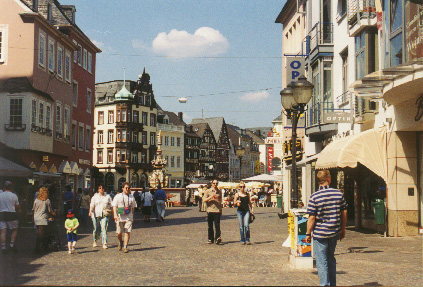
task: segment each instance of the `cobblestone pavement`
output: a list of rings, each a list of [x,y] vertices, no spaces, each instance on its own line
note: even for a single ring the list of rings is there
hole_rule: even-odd
[[[32,249],[35,236],[34,230],[30,227],[20,229],[18,244],[19,254],[0,255],[0,285],[298,285],[318,285],[319,281],[316,269],[304,271],[292,269],[288,261],[288,248],[280,247],[287,236],[287,221],[278,219],[276,208],[256,208],[256,220],[251,226],[252,246],[240,246],[238,229],[235,209],[224,209],[221,225],[223,245],[206,245],[207,224],[204,213],[200,213],[196,207],[176,207],[168,209],[165,222],[160,223],[153,220],[148,224],[142,221],[141,214],[137,212],[129,248],[130,252],[126,254],[117,251],[117,240],[114,230],[114,222],[109,225],[109,239],[110,249],[92,248],[91,227],[79,230],[79,238],[76,255],[68,255],[66,250],[38,255],[33,254]],[[384,238],[378,234],[368,234],[347,229],[346,239],[339,243],[337,249],[337,279],[339,285],[391,286],[396,285],[423,286],[422,271],[422,237]]]

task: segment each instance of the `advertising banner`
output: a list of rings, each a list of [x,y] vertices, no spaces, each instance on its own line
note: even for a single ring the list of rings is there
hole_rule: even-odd
[[[268,171],[272,171],[273,170],[272,161],[274,154],[274,148],[272,147],[268,147],[267,149],[268,165]]]
[[[405,46],[406,62],[414,61],[423,58],[423,6],[422,1],[406,1],[405,8]]]
[[[287,84],[294,82],[296,82],[300,76],[305,74],[305,58],[303,57],[288,57],[287,59],[286,74],[287,80]]]

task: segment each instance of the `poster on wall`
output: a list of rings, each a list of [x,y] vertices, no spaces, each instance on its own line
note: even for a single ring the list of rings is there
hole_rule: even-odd
[[[297,256],[302,257],[312,257],[311,253],[312,249],[311,244],[306,242],[306,238],[307,224],[308,218],[305,217],[301,215],[299,215],[297,221],[298,219],[298,233],[297,250]]]
[[[405,54],[407,62],[418,60],[423,58],[423,6],[422,1],[406,1],[405,8]]]

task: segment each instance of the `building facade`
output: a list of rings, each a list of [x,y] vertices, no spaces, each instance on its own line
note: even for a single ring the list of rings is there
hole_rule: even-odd
[[[176,114],[168,111],[158,110],[158,125],[157,129],[161,132],[162,141],[161,139],[161,146],[163,158],[167,161],[167,175],[169,176],[168,183],[168,187],[173,188],[184,187],[184,171],[185,163],[184,158],[185,124],[183,120],[183,114],[181,113]]]
[[[192,125],[185,125],[185,138],[184,151],[185,171],[184,169],[185,184],[187,185],[193,182],[195,178],[199,177],[201,176],[199,164],[200,146],[201,137],[196,133],[194,131]]]
[[[143,187],[148,186],[148,177],[152,171],[151,163],[157,149],[157,109],[149,74],[144,71],[137,82],[116,81],[96,84],[95,124],[94,145],[95,150],[93,160],[98,169],[97,184],[103,183],[108,192],[117,191],[126,180],[134,187]]]
[[[101,52],[78,27],[75,22],[75,18],[70,19],[67,6],[63,6],[57,1],[7,0],[2,2],[2,9],[0,15],[0,35],[1,39],[0,58],[0,94],[1,104],[6,108],[1,111],[1,122],[4,127],[0,132],[0,141],[6,145],[15,148],[13,156],[16,160],[29,167],[34,171],[34,184],[56,183],[61,190],[64,184],[73,184],[73,188],[88,187],[89,182],[84,175],[89,175],[91,152],[91,143],[93,99],[87,100],[87,90],[94,89],[96,53]],[[73,81],[85,77],[87,81],[80,85],[86,91],[78,98],[81,102],[79,108],[83,107],[85,111],[79,112],[73,101],[74,91]],[[74,39],[81,43],[87,53],[79,56],[84,65],[82,72],[74,61],[78,46],[74,44]],[[75,121],[82,124],[83,128],[80,137],[77,133],[72,137],[71,124]],[[81,137],[81,149],[73,148],[73,139]],[[88,59],[88,51],[92,57]]]
[[[216,153],[216,141],[211,128],[207,123],[199,123],[195,124],[191,124],[193,132],[197,134],[200,138],[198,165],[199,171],[199,177],[211,180],[211,179],[215,178],[216,166],[216,161],[215,157]]]

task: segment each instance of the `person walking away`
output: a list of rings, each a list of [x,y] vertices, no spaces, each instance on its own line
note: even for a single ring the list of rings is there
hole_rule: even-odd
[[[194,192],[195,205],[196,203],[199,208],[200,210],[201,208],[200,200],[199,193],[200,195],[199,191],[199,188],[197,188]]]
[[[112,203],[114,218],[116,225],[116,231],[119,242],[118,247],[118,251],[123,250],[124,253],[128,253],[128,245],[130,238],[130,234],[132,230],[132,226],[134,218],[134,210],[136,206],[135,198],[133,196],[130,192],[130,184],[126,181],[122,186],[122,193],[116,195],[113,200]],[[124,233],[124,237],[122,239],[122,233]]]
[[[208,244],[212,244],[216,239],[216,244],[221,244],[222,238],[221,240],[220,220],[222,212],[222,194],[218,187],[218,181],[213,179],[212,183],[212,187],[205,192],[203,200],[207,204],[207,208],[208,234]],[[215,233],[213,230],[213,222],[215,227]]]
[[[89,212],[88,216],[92,218],[93,226],[93,247],[97,247],[97,241],[101,234],[103,249],[107,249],[107,233],[109,217],[111,216],[112,212],[111,208],[112,202],[111,198],[105,191],[103,185],[100,184],[98,187],[98,191],[91,199],[89,206]]]
[[[7,229],[12,230],[10,242],[10,248],[15,254],[18,251],[15,245],[18,229],[18,212],[20,211],[20,207],[17,195],[12,192],[13,188],[13,185],[11,181],[6,181],[3,192],[0,195],[0,233],[2,253],[7,253],[6,246],[6,237]]]
[[[165,192],[161,187],[161,185],[158,185],[158,189],[155,193],[155,195],[154,197],[156,202],[157,208],[157,221],[164,221],[165,213],[165,204],[167,200],[167,196]]]
[[[135,192],[133,194],[134,197],[136,202],[137,206],[136,210],[138,211],[140,210],[142,206],[141,201],[141,195],[139,191],[137,190],[135,190]]]
[[[313,236],[313,248],[319,277],[321,286],[336,286],[336,260],[334,255],[338,239],[341,240],[345,237],[345,230],[347,218],[347,204],[341,191],[329,187],[331,180],[331,176],[329,170],[322,170],[317,173],[317,180],[320,188],[314,193],[310,197],[307,210],[307,214],[309,214],[307,225],[306,242],[310,243]]]
[[[241,181],[239,185],[239,192],[235,194],[234,199],[235,206],[238,206],[237,213],[238,220],[239,224],[241,239],[241,244],[243,245],[245,244],[250,245],[250,231],[249,227],[250,219],[250,211],[251,209],[251,214],[255,214],[254,213],[253,205],[249,195],[245,190],[245,183]]]
[[[81,205],[81,201],[83,193],[82,188],[78,188],[77,191],[76,195],[74,199],[74,204],[73,208],[75,215],[79,220],[80,218],[80,210],[79,210]]]
[[[90,201],[91,199],[87,189],[84,189],[83,194],[80,200],[80,214],[81,226],[86,226],[87,222],[88,224],[88,220],[90,205]]]
[[[50,202],[48,189],[45,187],[41,187],[39,190],[38,195],[34,202],[33,207],[34,219],[34,223],[36,226],[38,231],[37,236],[35,247],[35,252],[38,252],[46,248],[46,243],[44,237],[45,228],[47,228],[48,222],[50,216],[55,216],[55,213],[52,208],[51,202]]]
[[[65,214],[69,209],[73,209],[74,201],[74,196],[70,185],[68,185],[66,186],[66,190],[63,194],[64,210]]]
[[[144,217],[144,222],[150,222],[151,210],[152,203],[153,199],[153,195],[150,192],[148,187],[146,187],[141,197],[141,202],[143,202],[142,212]]]
[[[74,254],[77,241],[77,229],[79,226],[79,222],[77,218],[75,217],[73,209],[69,209],[66,216],[67,218],[65,221],[65,227],[67,231],[68,251],[69,254]]]
[[[207,206],[207,205],[204,201],[203,199],[205,194],[205,191],[211,187],[206,188],[208,187],[206,186],[202,186],[201,192],[200,193],[201,203],[201,207],[200,211],[205,212],[206,212]]]

